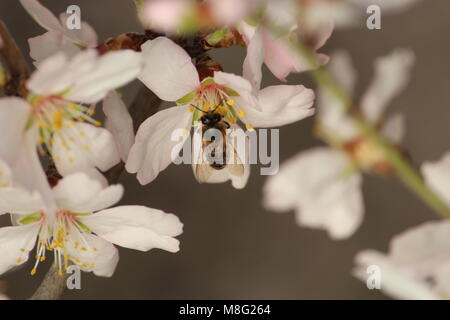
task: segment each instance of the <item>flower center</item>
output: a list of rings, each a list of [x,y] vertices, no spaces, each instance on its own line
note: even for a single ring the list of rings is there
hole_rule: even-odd
[[[86,239],[85,234],[90,234],[91,232],[85,225],[78,220],[77,216],[80,215],[67,211],[58,211],[54,223],[51,227],[47,221],[44,213],[39,213],[26,216],[20,220],[20,224],[26,224],[37,221],[40,225],[37,244],[35,265],[31,271],[31,275],[36,274],[39,263],[45,261],[47,257],[47,252],[53,252],[54,258],[54,267],[58,269],[58,274],[62,275],[67,268],[70,262],[77,265],[85,271],[90,271],[95,267],[95,263],[81,257],[88,256],[88,253],[97,251],[99,249],[91,247]],[[19,251],[25,252],[24,247]],[[19,258],[17,262],[20,262],[21,258]]]
[[[44,97],[31,94],[28,99],[32,107],[32,114],[30,122],[37,125],[39,134],[38,139],[38,148],[41,154],[45,154],[44,146],[51,155],[52,149],[56,136],[62,139],[64,145],[68,147],[70,142],[74,142],[78,136],[85,140],[83,132],[76,128],[73,124],[87,122],[99,126],[101,123],[92,118],[94,111],[94,107],[88,107],[64,100],[61,96],[48,96]],[[89,149],[88,145],[80,141],[85,149]]]
[[[194,112],[193,123],[199,120],[199,119],[204,113],[212,111],[216,112],[222,115],[224,119],[233,124],[237,123],[238,119],[246,116],[244,111],[233,97],[239,96],[238,94],[232,90],[224,87],[213,82],[211,78],[207,78],[203,82],[201,87],[196,90],[193,104],[192,102],[189,111]],[[253,127],[249,124],[246,125],[247,130],[253,130]]]

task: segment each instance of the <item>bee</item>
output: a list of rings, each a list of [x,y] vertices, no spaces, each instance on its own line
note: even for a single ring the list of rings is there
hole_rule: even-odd
[[[194,164],[194,174],[198,182],[202,183],[209,181],[213,174],[222,171],[228,171],[228,174],[240,177],[244,175],[244,166],[235,148],[230,142],[228,138],[228,131],[231,127],[222,114],[217,111],[217,107],[212,110],[205,111],[198,109],[204,114],[200,117],[202,140],[202,146],[198,161]],[[214,129],[221,133],[219,134],[209,136],[208,130]],[[233,161],[230,162],[230,151],[232,156]]]

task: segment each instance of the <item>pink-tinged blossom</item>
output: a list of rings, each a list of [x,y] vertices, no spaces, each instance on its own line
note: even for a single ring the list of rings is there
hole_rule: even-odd
[[[131,149],[126,166],[129,173],[137,173],[137,177],[141,184],[146,184],[150,182],[172,162],[171,152],[176,145],[180,146],[179,142],[171,140],[171,134],[177,129],[184,129],[188,134],[193,124],[203,113],[214,108],[218,110],[227,122],[235,125],[239,119],[251,130],[255,127],[271,127],[283,125],[300,120],[313,114],[312,106],[314,99],[313,91],[300,85],[294,86],[273,86],[255,91],[250,82],[239,76],[222,72],[215,72],[213,77],[207,78],[200,81],[199,75],[189,56],[183,49],[167,38],[160,37],[144,44],[142,49],[146,65],[139,79],[159,97],[163,100],[177,102],[177,106],[161,111],[146,120],[139,128],[136,137],[135,143]],[[231,179],[233,184],[236,188],[244,187],[248,178],[249,168],[246,164],[244,175],[223,174],[220,178],[214,179],[214,182],[222,182]]]
[[[12,150],[21,144],[22,134],[17,134],[32,129],[37,131],[36,146],[43,151],[48,150],[51,154],[58,170],[63,175],[77,171],[82,171],[97,168],[104,172],[119,162],[119,156],[114,146],[113,137],[109,131],[98,126],[98,122],[92,118],[93,110],[89,105],[94,104],[104,98],[112,90],[124,85],[136,77],[141,72],[142,62],[140,53],[127,50],[113,52],[100,56],[93,50],[85,50],[70,59],[64,53],[58,53],[44,60],[26,83],[26,88],[30,91],[25,99],[17,98],[0,98],[0,121],[4,135],[0,147],[6,153],[12,153],[7,150],[13,146]],[[124,122],[124,126],[128,126],[129,118],[117,119]],[[16,104],[17,108],[11,108],[11,104]],[[6,159],[9,163],[14,159]]]
[[[123,188],[119,185],[107,186],[83,173],[74,173],[60,180],[56,186],[48,192],[42,193],[41,190],[31,192],[18,186],[0,188],[0,213],[9,212],[17,217],[14,226],[0,228],[0,251],[2,258],[0,262],[0,274],[27,261],[32,250],[36,247],[36,260],[31,271],[32,276],[36,273],[39,264],[45,261],[50,253],[52,256],[61,276],[69,264],[75,264],[85,271],[101,276],[110,277],[113,273],[119,260],[118,251],[113,244],[141,251],[147,251],[153,248],[158,248],[172,252],[179,251],[179,242],[175,237],[182,233],[182,225],[177,217],[159,210],[141,206],[121,206],[109,208],[119,201],[123,193]]]

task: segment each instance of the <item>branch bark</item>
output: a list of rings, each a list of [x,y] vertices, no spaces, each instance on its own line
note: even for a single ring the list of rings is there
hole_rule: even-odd
[[[16,42],[9,32],[4,22],[0,19],[0,38],[1,42],[0,49],[0,56],[7,69],[9,75],[9,79],[4,88],[4,95],[20,95],[21,88],[21,83],[24,79],[28,78],[31,72],[30,68]]]

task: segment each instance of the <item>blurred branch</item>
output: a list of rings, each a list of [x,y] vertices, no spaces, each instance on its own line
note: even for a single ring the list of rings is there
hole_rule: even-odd
[[[19,95],[21,81],[29,77],[31,71],[21,51],[18,47],[16,42],[9,32],[4,22],[0,19],[0,56],[2,61],[8,72],[10,77],[5,85],[4,91],[6,95]]]

